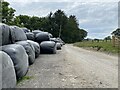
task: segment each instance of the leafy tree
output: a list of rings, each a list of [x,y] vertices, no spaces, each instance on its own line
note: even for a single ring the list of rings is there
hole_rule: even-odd
[[[7,2],[2,2],[2,23],[7,23],[5,24],[11,25],[13,23],[13,19],[15,15],[14,13],[16,10],[10,7],[9,8],[9,3]]]
[[[15,10],[13,8],[9,7],[9,3],[7,2],[2,2],[3,9],[2,10],[3,14],[2,15],[2,22],[10,25],[16,25],[20,27],[25,27],[31,30],[35,30],[38,29],[44,31],[46,31],[52,34],[53,34],[54,37],[58,37],[62,38],[65,42],[70,43],[81,41],[87,36],[87,32],[83,29],[81,29],[80,30],[79,25],[75,16],[74,15],[70,15],[69,17],[63,12],[65,11],[59,10],[58,10],[54,13],[50,12],[47,17],[42,17],[32,16],[32,17],[27,15],[23,15],[15,16],[14,14]]]
[[[67,17],[63,11],[59,10],[58,10],[53,14],[52,18],[54,19],[52,19],[54,24],[53,31],[55,35],[55,37],[58,37],[61,32],[62,31],[63,31],[65,24],[66,26],[67,21]]]
[[[103,39],[105,40],[111,40],[111,36],[108,36]]]
[[[111,33],[114,35],[120,37],[120,28],[117,28],[116,30]]]
[[[109,39],[111,42],[111,36],[108,36],[103,39],[107,42]]]

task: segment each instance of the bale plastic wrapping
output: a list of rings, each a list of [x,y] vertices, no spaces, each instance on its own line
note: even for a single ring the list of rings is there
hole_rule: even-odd
[[[12,61],[9,55],[2,51],[0,51],[0,56],[2,56],[2,60],[1,58],[0,61],[2,61],[2,88],[14,88],[16,85],[16,76],[14,66]],[[1,83],[1,82],[0,81],[0,83]]]
[[[28,65],[29,67],[28,62],[28,55],[27,55],[25,50],[23,46],[15,44],[9,44],[11,45],[6,45],[2,46],[2,51],[6,52],[10,57],[12,59],[14,66],[16,74],[17,79],[18,79],[24,76],[24,74],[25,76],[28,70]]]
[[[60,41],[56,39],[58,38],[50,38],[50,41],[54,41],[56,43]]]
[[[43,41],[42,43],[41,41],[40,47],[41,53],[50,54],[55,54],[56,52],[57,46],[56,48],[56,43],[52,41]]]
[[[26,35],[22,29],[16,26],[12,26],[10,27],[11,29],[10,28],[12,38],[12,42],[22,41],[27,40],[27,39]]]
[[[53,38],[53,36],[50,32],[49,34],[50,38]]]
[[[36,36],[36,34],[43,32],[43,31],[38,30],[34,30],[31,32],[35,35],[34,36]]]
[[[3,42],[0,42],[0,46],[3,45],[11,44],[11,35],[9,26],[4,24],[0,24],[0,31],[1,35],[0,36],[2,40],[1,41]]]
[[[37,58],[39,56],[40,52],[40,45],[36,42],[29,40],[26,41],[28,42],[33,45],[33,46],[35,50],[35,58]]]
[[[34,34],[31,32],[27,32],[26,35],[28,40],[33,40],[34,42],[35,37],[34,39]]]
[[[32,65],[35,61],[35,50],[33,46],[33,45],[26,41],[18,41],[20,42],[16,42],[16,44],[22,45],[26,51],[27,55],[28,55],[29,65]]]
[[[62,48],[61,43],[56,43],[57,47],[57,50],[61,50],[61,46]]]
[[[30,30],[26,28],[20,28],[26,33],[30,32]]]
[[[36,34],[35,39],[36,42],[41,43],[43,41],[50,41],[50,38],[49,33],[45,32],[41,32],[41,33]]]

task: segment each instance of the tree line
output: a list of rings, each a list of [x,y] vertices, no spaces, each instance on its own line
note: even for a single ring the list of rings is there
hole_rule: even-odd
[[[16,10],[11,7],[8,6],[11,5],[7,2],[2,2],[2,23],[4,23],[10,25],[15,25],[21,27],[25,27],[31,30],[32,32],[32,30],[36,30],[40,29],[38,30],[46,31],[50,33],[55,37],[59,37],[64,40],[64,41],[68,43],[72,43],[76,42],[81,41],[87,36],[87,31],[86,31],[83,29],[79,28],[79,24],[77,20],[75,15],[73,15],[67,16],[64,11],[58,9],[55,13],[50,12],[46,17],[39,17],[35,16],[23,15],[15,16],[15,14]]]

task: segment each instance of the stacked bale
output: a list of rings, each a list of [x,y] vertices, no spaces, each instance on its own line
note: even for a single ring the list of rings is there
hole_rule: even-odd
[[[2,46],[0,46],[0,50],[1,50],[8,54],[11,58],[13,62],[17,78],[20,78],[25,75],[28,69],[28,57],[26,53],[24,48],[20,45],[14,44],[10,44],[16,41],[12,40],[12,37],[14,37],[11,32],[9,26],[4,24],[0,24],[0,31],[2,31],[2,40],[3,38],[2,42]],[[18,40],[18,39],[16,36],[17,40]]]
[[[62,45],[58,39],[56,38],[50,38],[50,40],[55,42],[57,47],[57,50],[61,50]]]
[[[36,35],[37,34],[42,32],[44,31],[37,30],[35,30],[31,32],[34,34],[35,37]]]
[[[31,44],[27,42],[27,38],[23,30],[20,28],[16,26],[11,26],[11,27],[10,31],[11,29],[12,41],[15,42],[17,44],[19,44],[23,46],[26,51],[26,52],[28,55],[29,61],[29,65],[33,64],[35,60],[35,50],[32,44]]]
[[[14,88],[16,85],[16,76],[14,66],[12,61],[9,55],[2,51],[0,51],[0,62],[2,62],[2,71],[1,75],[2,73],[2,78],[1,82],[0,82],[2,86],[1,87],[0,89],[5,88]]]
[[[53,38],[53,36],[50,32],[49,34],[50,38]]]
[[[35,37],[34,39],[34,34],[31,32],[27,32],[26,35],[28,40],[30,40],[34,41]]]
[[[30,43],[34,46],[35,52],[35,58],[37,58],[39,56],[40,52],[40,47],[38,43],[30,40],[28,40],[26,41]]]
[[[27,40],[27,38],[23,30],[20,28],[16,26],[11,26],[10,29],[11,34],[12,38],[12,41],[15,42],[19,41],[23,41]]]
[[[60,43],[56,43],[57,49],[57,50],[61,50],[61,46],[62,47]]]
[[[20,28],[26,33],[30,32],[30,30],[26,28]]]
[[[56,53],[56,43],[52,41],[43,41],[43,43],[42,41],[40,45],[41,51],[41,53],[54,54]]]
[[[14,66],[16,74],[17,79],[21,78],[22,76],[23,78],[24,74],[25,76],[28,70],[28,55],[26,53],[24,48],[23,47],[23,46],[16,44],[9,44],[11,45],[6,45],[2,46],[2,51],[6,52],[10,57],[12,59]]]
[[[35,62],[35,58],[37,58],[38,57],[40,53],[54,54],[56,53],[56,49],[61,49],[61,41],[59,39],[53,38],[52,34],[38,30],[36,30],[32,32],[30,32],[30,30],[26,28],[20,28],[16,26],[9,26],[4,24],[0,24],[0,34],[2,34],[2,39],[3,37],[2,44],[0,41],[0,50],[2,50],[0,53],[0,55],[3,50],[4,51],[3,54],[5,57],[3,57],[3,61],[4,60],[2,64],[3,64],[3,80],[4,78],[3,84],[2,82],[4,88],[8,88],[15,87],[16,83],[16,79],[19,79],[23,77],[27,73],[29,65],[33,64]],[[0,87],[1,89],[1,85]],[[35,41],[37,42],[34,42]],[[10,56],[7,56],[8,55]],[[11,63],[8,63],[9,62]]]
[[[26,41],[18,41],[20,42],[16,42],[16,44],[22,45],[26,51],[26,52],[28,55],[29,65],[32,65],[35,61],[35,51],[33,45],[29,43]],[[31,45],[32,45],[32,46],[31,47]]]
[[[32,32],[27,32],[29,31],[25,32],[25,33],[28,40],[27,41],[28,43],[34,47],[35,57],[36,58],[39,56],[40,52],[40,47],[38,43],[33,41],[35,41],[35,35],[40,32],[43,32],[41,31],[36,30]],[[24,29],[23,31],[25,31]]]
[[[56,39],[58,38],[50,38],[50,41],[54,41],[55,43],[60,42]]]
[[[0,24],[0,27],[1,35],[0,35],[2,39],[2,43],[0,45],[4,45],[11,44],[12,43],[11,39],[11,35],[9,26],[4,24]]]
[[[41,33],[37,33],[35,37],[35,41],[39,43],[41,43],[43,41],[50,41],[50,37],[48,32],[39,32]]]
[[[56,43],[52,41],[50,41],[50,36],[52,38],[53,37],[52,34],[48,33],[49,32],[45,32],[38,30],[33,30],[35,31],[31,31],[33,32],[35,37],[35,41],[39,43],[40,45],[40,52],[46,54],[44,53],[49,54],[55,54],[56,52],[57,46],[56,48]]]

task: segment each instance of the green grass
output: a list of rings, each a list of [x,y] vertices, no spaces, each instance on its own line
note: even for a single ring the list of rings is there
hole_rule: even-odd
[[[112,42],[109,41],[105,42],[106,41],[102,42],[104,41],[97,42],[93,41],[95,42],[89,41],[82,41],[84,42],[80,42],[74,43],[74,46],[82,47],[85,48],[85,47],[95,49],[98,51],[102,50],[102,51],[111,53],[116,54],[118,53],[118,47],[113,47]]]
[[[23,81],[25,80],[29,80],[33,78],[33,76],[25,76],[23,77],[17,81],[17,85],[18,84]]]

